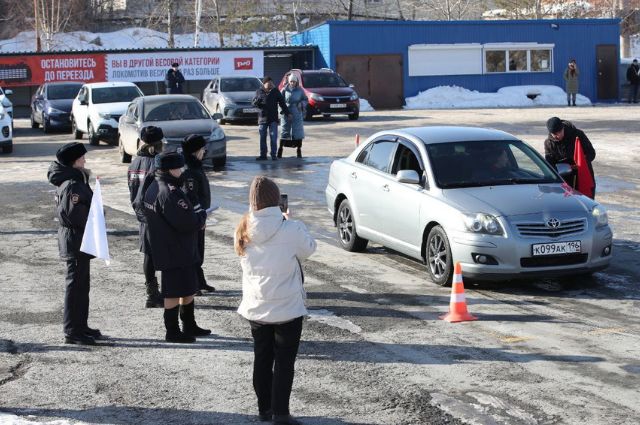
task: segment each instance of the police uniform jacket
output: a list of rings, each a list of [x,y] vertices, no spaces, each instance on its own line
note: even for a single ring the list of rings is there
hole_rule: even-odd
[[[145,223],[146,219],[140,189],[145,179],[148,174],[153,174],[155,170],[155,158],[145,150],[140,150],[129,166],[128,171],[128,184],[130,195],[130,201],[137,218],[140,223]]]
[[[149,233],[153,260],[156,269],[161,271],[194,266],[201,263],[201,259],[197,247],[198,232],[206,222],[206,212],[201,209],[195,210],[188,198],[181,188],[183,181],[172,176],[168,173],[156,170],[155,179],[149,186],[143,195],[145,211]]]
[[[587,161],[589,170],[595,182],[594,172],[592,166],[592,162],[595,158],[596,154],[595,150],[586,135],[582,130],[576,128],[571,122],[563,120],[564,132],[564,138],[559,141],[552,140],[550,136],[544,141],[545,158],[550,164],[554,166],[558,163],[565,163],[575,165],[574,159],[575,143],[576,137],[580,138],[580,142]]]
[[[91,204],[93,193],[88,183],[88,172],[54,161],[50,166],[47,174],[49,182],[57,187],[56,192],[56,216],[59,222],[58,235],[58,242],[60,257],[65,260],[75,259],[79,257],[93,258],[91,255],[79,252]]]
[[[184,190],[195,209],[201,208],[207,210],[211,205],[211,195],[209,181],[202,167],[202,161],[198,160],[194,155],[186,155],[185,160],[186,168],[183,174],[184,182]]]
[[[182,93],[182,86],[186,80],[180,70],[176,71],[169,69],[166,74],[165,78],[165,82],[167,93],[172,94],[178,94]]]

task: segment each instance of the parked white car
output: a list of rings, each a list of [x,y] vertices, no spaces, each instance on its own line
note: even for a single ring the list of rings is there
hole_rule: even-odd
[[[127,107],[132,100],[143,95],[142,91],[133,83],[125,82],[111,82],[109,83],[92,83],[83,85],[73,102],[71,115],[72,125],[72,130],[76,139],[81,139],[83,134],[87,132],[90,145],[98,145],[101,139],[111,144],[116,144],[118,140],[118,125],[119,119],[126,111]]]
[[[12,130],[13,128],[13,105],[8,96],[13,94],[13,91],[9,89],[3,90],[0,86],[0,104],[4,109],[5,113],[10,117]]]
[[[12,132],[12,118],[4,107],[0,104],[0,146],[3,153],[10,153],[13,151]]]

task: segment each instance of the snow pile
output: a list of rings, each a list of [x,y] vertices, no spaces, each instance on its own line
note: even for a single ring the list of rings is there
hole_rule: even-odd
[[[540,85],[525,85],[523,86],[510,86],[501,88],[495,93],[483,93],[456,86],[443,86],[435,87],[419,93],[417,96],[405,98],[405,109],[432,109],[465,108],[510,107],[545,106],[553,106],[566,105],[567,99],[565,91],[556,86]],[[577,94],[576,105],[591,105],[589,98]],[[529,99],[526,95],[535,93],[539,94],[533,99]]]
[[[22,418],[12,414],[0,412],[0,424],[7,425],[32,425],[36,424],[45,425],[71,425],[71,422],[67,420],[57,420],[46,422],[36,422],[32,420]],[[34,418],[31,416],[27,416],[27,418]],[[75,423],[80,424],[80,421]]]
[[[55,51],[86,50],[134,49],[163,48],[168,48],[168,38],[167,33],[144,28],[129,28],[113,32],[105,33],[95,33],[83,31],[55,34],[48,50]],[[258,32],[247,35],[224,35],[225,47],[270,46],[287,45],[293,33],[287,33],[285,38],[282,32]],[[0,53],[35,51],[35,31],[20,32],[16,37],[0,41]],[[220,41],[217,33],[200,33],[198,47],[207,48],[215,48],[220,47]],[[174,46],[178,48],[194,47],[194,34],[174,34]],[[42,44],[44,49],[46,45],[44,38]]]
[[[372,111],[376,111],[366,99],[360,98],[359,101],[359,111],[361,112]]]

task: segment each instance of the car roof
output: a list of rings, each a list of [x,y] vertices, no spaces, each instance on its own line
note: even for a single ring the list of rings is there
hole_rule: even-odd
[[[51,82],[45,83],[42,85],[49,86],[54,86],[73,85],[82,85],[85,83],[77,81],[66,81],[64,82]]]
[[[215,78],[226,79],[241,79],[250,78],[259,79],[258,77],[249,75],[242,76],[236,75],[223,75],[225,76],[220,76]]]
[[[91,83],[85,84],[86,87],[93,88],[119,87],[137,87],[134,83],[128,82],[102,82],[100,83]]]
[[[404,128],[393,130],[388,130],[377,133],[374,137],[381,136],[385,134],[392,134],[421,141],[425,144],[446,143],[452,142],[473,141],[480,141],[519,140],[514,136],[503,131],[492,129],[476,127],[452,126],[428,126],[424,127],[418,127]]]
[[[144,102],[152,102],[167,101],[171,100],[176,101],[194,101],[198,102],[198,99],[193,96],[189,95],[182,94],[178,95],[174,94],[164,94],[162,95],[153,95],[141,97],[140,98]]]

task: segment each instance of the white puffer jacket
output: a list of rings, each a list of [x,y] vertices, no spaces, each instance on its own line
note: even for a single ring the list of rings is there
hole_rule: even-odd
[[[248,320],[266,323],[283,323],[308,314],[304,301],[306,296],[302,283],[302,272],[298,261],[308,257],[316,250],[316,242],[302,222],[291,220],[284,220],[279,207],[269,207],[250,214],[249,221],[249,232],[251,240],[245,250],[245,255],[240,259],[243,272],[243,297],[237,312]]]

